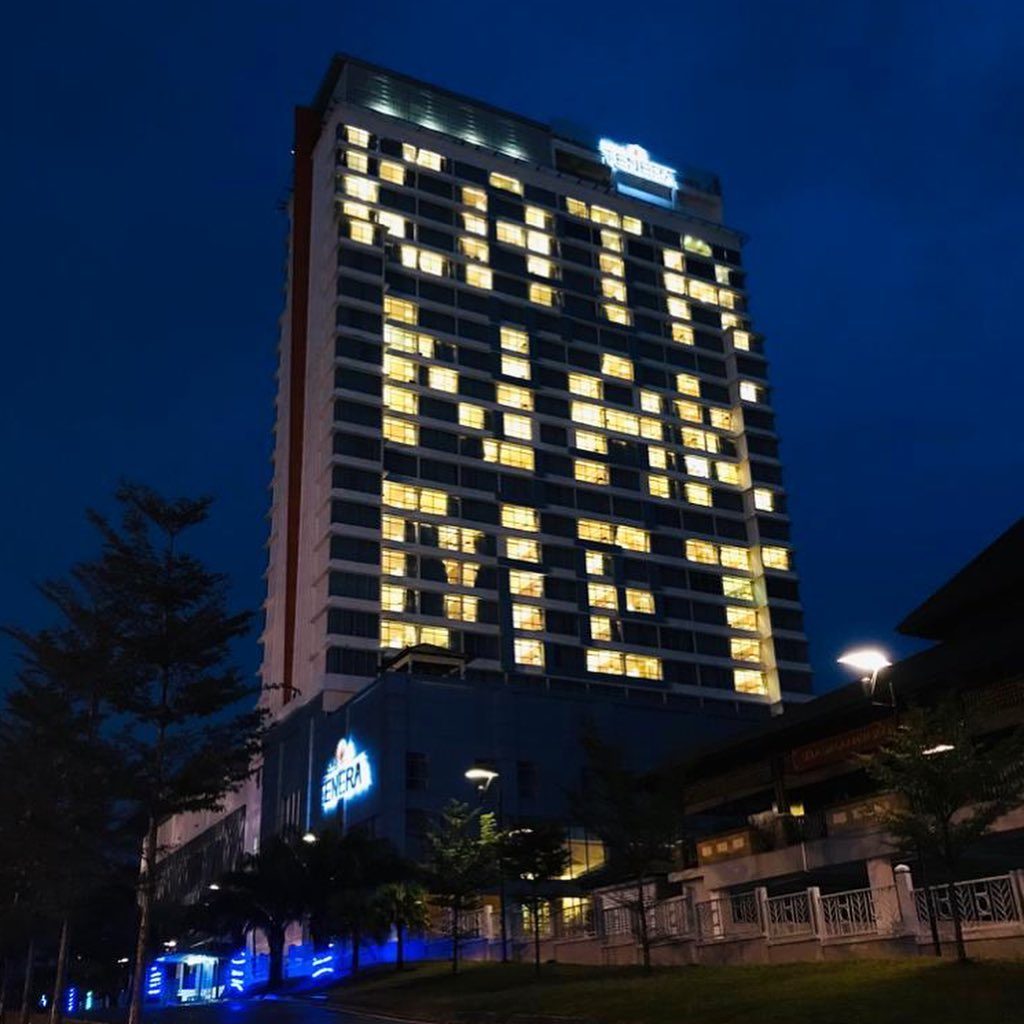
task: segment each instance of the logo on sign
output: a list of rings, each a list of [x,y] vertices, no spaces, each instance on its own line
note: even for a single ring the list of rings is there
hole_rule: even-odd
[[[637,144],[621,145],[603,138],[599,143],[599,151],[605,163],[613,169],[673,189],[677,187],[676,172],[674,168],[651,161],[647,150]]]
[[[365,751],[358,751],[351,740],[343,738],[338,744],[334,758],[329,762],[322,781],[322,809],[324,813],[331,813],[338,805],[364,793],[371,788],[373,781],[370,762]]]

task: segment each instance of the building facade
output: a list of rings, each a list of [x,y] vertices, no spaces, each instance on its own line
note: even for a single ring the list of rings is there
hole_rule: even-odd
[[[327,711],[373,683],[388,655],[424,643],[464,657],[476,680],[587,690],[613,684],[685,696],[703,705],[750,703],[766,709],[809,693],[810,675],[762,344],[748,319],[740,235],[723,225],[717,180],[655,162],[638,146],[568,137],[554,129],[349,58],[335,60],[312,107],[297,110],[288,288],[282,328],[263,674],[267,703],[278,717],[323,692]]]

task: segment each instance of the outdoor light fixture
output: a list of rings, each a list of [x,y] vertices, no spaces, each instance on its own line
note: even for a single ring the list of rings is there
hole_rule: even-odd
[[[946,743],[939,743],[931,747],[922,750],[922,754],[925,756],[931,756],[953,751],[956,746]]]
[[[313,844],[318,841],[318,837],[311,831],[308,831],[301,836],[303,842],[309,844]]]
[[[495,779],[499,778],[499,773],[493,770],[482,767],[472,767],[465,772],[465,778],[476,785],[482,791],[486,791]]]
[[[221,887],[218,883],[212,883],[207,887],[211,891],[219,891]]]
[[[127,965],[130,961],[128,957],[122,957],[117,960],[117,964],[122,965]]]
[[[879,672],[891,667],[892,663],[887,654],[879,648],[866,647],[853,649],[843,654],[837,659],[838,663],[862,673],[862,681],[872,702],[895,708],[896,704],[891,677],[888,680],[889,700],[885,701],[876,700],[875,695]]]

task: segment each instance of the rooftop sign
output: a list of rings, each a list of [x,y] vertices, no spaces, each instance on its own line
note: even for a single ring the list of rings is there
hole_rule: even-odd
[[[672,189],[677,188],[676,169],[652,161],[647,150],[636,144],[622,145],[607,139],[601,139],[598,148],[604,163],[614,170]]]
[[[335,810],[340,803],[344,803],[368,791],[373,786],[373,778],[369,759],[365,751],[357,751],[354,742],[343,737],[339,742],[334,757],[329,761],[322,780],[321,799],[322,810],[326,814]]]

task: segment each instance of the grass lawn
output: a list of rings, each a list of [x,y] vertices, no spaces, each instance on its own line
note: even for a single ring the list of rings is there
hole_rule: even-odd
[[[854,961],[766,966],[657,968],[646,977],[639,968],[601,968],[545,964],[540,980],[534,978],[531,965],[470,964],[455,978],[446,964],[421,965],[400,974],[377,975],[333,991],[331,998],[336,1004],[431,1020],[451,1021],[454,1013],[492,1012],[500,1022],[515,1014],[565,1015],[614,1024],[852,1024],[1005,1024],[1024,1021],[1024,962],[995,962],[960,965],[923,958],[892,961]]]

